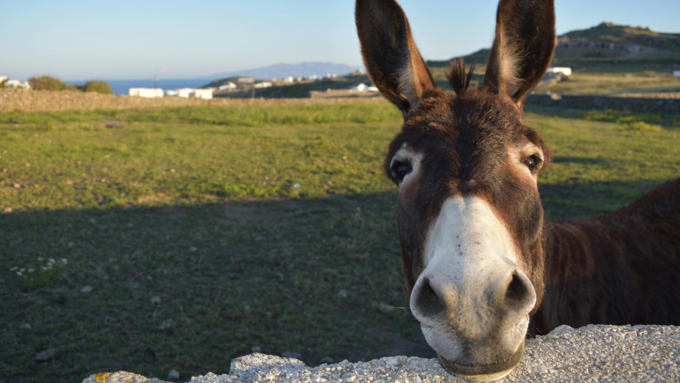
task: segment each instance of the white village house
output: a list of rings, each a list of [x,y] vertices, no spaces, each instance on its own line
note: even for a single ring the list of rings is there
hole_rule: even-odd
[[[191,94],[195,92],[196,89],[192,88],[181,88],[183,89],[178,89],[176,90],[177,94],[177,97],[188,98],[189,98]]]
[[[195,91],[189,95],[189,97],[194,98],[208,99],[212,99],[213,97],[213,93],[214,89],[195,89]]]
[[[565,76],[571,76],[573,70],[569,67],[549,67],[546,71],[546,73],[560,73]]]
[[[193,97],[205,99],[212,99],[214,88],[206,89],[182,88],[184,89],[170,90],[164,91],[163,89],[141,88],[129,88],[129,95],[132,96],[150,98],[160,98],[165,96],[172,97],[178,97],[189,98]]]
[[[237,88],[237,85],[232,82],[227,82],[226,84],[222,85],[218,88],[218,91],[226,91],[233,90]]]
[[[351,88],[350,90],[355,91],[359,91],[364,92],[362,91],[367,91],[368,86],[366,84],[362,83]]]
[[[18,80],[7,80],[4,84],[6,88],[21,89],[29,90],[31,89],[31,85],[27,82],[24,83]]]
[[[132,96],[148,98],[156,98],[164,96],[164,92],[162,89],[146,88],[129,88],[129,96]]]
[[[272,83],[270,82],[262,82],[254,85],[255,88],[265,88],[272,87]]]
[[[373,92],[377,92],[379,91],[377,87],[373,86],[367,86],[366,84],[362,83],[361,83],[356,86],[353,87],[349,90],[353,91],[366,92],[364,91]]]

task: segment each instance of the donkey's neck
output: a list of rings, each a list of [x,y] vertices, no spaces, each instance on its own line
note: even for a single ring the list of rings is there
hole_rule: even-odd
[[[563,323],[577,328],[589,324],[603,323],[608,319],[601,301],[610,295],[611,283],[603,272],[608,256],[603,250],[608,244],[606,229],[600,223],[590,220],[548,222],[544,224],[543,238],[544,267],[543,278],[545,289],[541,306],[534,318],[537,333],[546,333]]]

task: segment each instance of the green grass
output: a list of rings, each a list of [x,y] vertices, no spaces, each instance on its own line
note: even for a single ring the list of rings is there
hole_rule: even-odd
[[[124,370],[165,378],[170,369],[178,369],[184,381],[197,374],[228,372],[230,359],[250,352],[255,345],[268,353],[299,352],[308,364],[317,364],[322,357],[357,360],[382,356],[407,340],[421,342],[418,327],[406,308],[384,313],[374,309],[378,303],[407,308],[395,222],[396,190],[380,172],[386,146],[400,126],[401,116],[390,104],[336,103],[269,107],[189,108],[150,110],[0,114],[0,210],[11,208],[13,213],[0,214],[0,297],[6,309],[0,319],[0,375],[8,382],[78,382],[91,373]],[[555,153],[555,162],[539,180],[545,208],[551,218],[586,217],[619,208],[668,179],[678,177],[680,168],[678,116],[657,116],[611,111],[580,111],[530,107],[526,122],[543,133]],[[50,258],[68,260],[66,265],[28,281],[11,268],[37,267]],[[55,358],[47,362],[34,362],[34,355],[49,348],[55,348]],[[131,124],[123,129],[106,129],[103,120],[125,120]],[[659,126],[653,130],[629,128],[633,122]],[[85,285],[94,288],[89,294],[79,292]]]
[[[568,81],[561,81],[549,89],[553,93],[573,95],[580,94],[598,94],[602,95],[626,93],[649,93],[680,92],[680,79],[672,78],[672,72],[668,71],[667,73],[661,73],[651,72],[647,74],[638,74],[634,75],[629,73],[623,74],[585,74],[577,73],[571,76]]]

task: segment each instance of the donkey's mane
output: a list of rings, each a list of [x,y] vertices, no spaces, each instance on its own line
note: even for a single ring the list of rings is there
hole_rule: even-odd
[[[457,59],[451,61],[450,67],[446,75],[446,76],[450,83],[457,96],[461,97],[464,95],[470,84],[475,67],[474,63],[470,68],[469,71],[466,75],[465,70],[464,59],[463,58]]]

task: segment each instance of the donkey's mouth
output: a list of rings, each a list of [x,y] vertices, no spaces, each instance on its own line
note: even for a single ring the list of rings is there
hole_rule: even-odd
[[[522,342],[515,352],[507,358],[493,363],[475,364],[459,364],[446,359],[437,353],[439,359],[443,366],[448,372],[465,379],[478,382],[486,382],[500,379],[508,375],[520,362],[524,351],[524,342]]]

